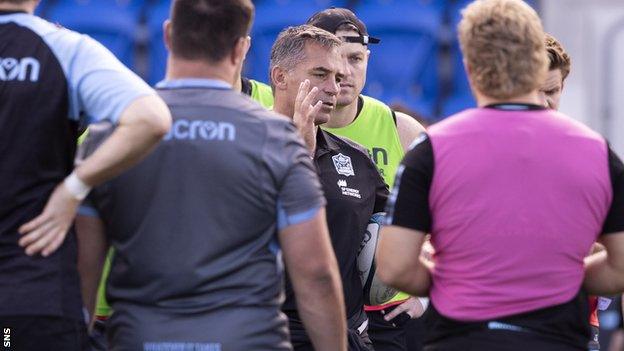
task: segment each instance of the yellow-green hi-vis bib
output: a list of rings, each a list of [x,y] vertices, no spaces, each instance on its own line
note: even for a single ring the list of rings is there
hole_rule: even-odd
[[[250,79],[251,87],[252,85],[251,94],[251,98],[261,104],[264,108],[268,109],[272,109],[274,103],[274,99],[271,87],[263,83]]]
[[[373,98],[361,95],[363,102],[363,106],[357,118],[350,125],[340,128],[330,128],[322,127],[323,129],[336,135],[348,138],[365,147],[371,156],[384,180],[387,185],[392,188],[396,171],[404,155],[404,152],[399,137],[396,125],[390,108],[384,103]],[[406,300],[410,295],[400,292],[384,304],[388,304]]]
[[[404,155],[404,152],[399,137],[396,125],[390,108],[383,103],[375,99],[365,96],[361,96],[363,99],[363,106],[357,118],[350,125],[340,128],[323,128],[331,133],[348,138],[365,147],[374,161],[386,184],[391,188],[393,184],[396,171],[398,166]]]

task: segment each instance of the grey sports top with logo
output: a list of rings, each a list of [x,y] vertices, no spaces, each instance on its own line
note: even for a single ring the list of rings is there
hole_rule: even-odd
[[[172,110],[173,128],[153,153],[132,170],[94,190],[90,197],[91,204],[106,225],[107,234],[116,250],[108,285],[108,298],[115,312],[111,320],[112,341],[125,346],[158,350],[172,345],[181,349],[187,346],[229,350],[276,350],[289,349],[286,319],[279,310],[283,297],[283,273],[277,237],[277,230],[312,218],[325,203],[320,185],[309,156],[290,120],[268,111],[244,95],[234,92],[221,82],[205,80],[180,80],[160,83],[158,92]],[[109,132],[107,127],[93,128],[79,153],[90,154]]]

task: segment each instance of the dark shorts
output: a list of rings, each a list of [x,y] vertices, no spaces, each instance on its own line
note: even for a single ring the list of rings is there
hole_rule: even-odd
[[[386,322],[381,311],[367,311],[370,320],[368,333],[376,351],[421,351],[424,332],[424,327],[421,319],[411,319],[400,325],[394,325],[390,322]]]
[[[587,348],[579,348],[554,341],[550,338],[544,337],[536,334],[502,330],[480,330],[451,337],[433,343],[427,344],[424,348],[425,351],[484,351],[488,350],[505,351],[585,351]]]
[[[360,333],[355,330],[349,329],[347,337],[348,339],[348,351],[377,351],[377,349],[374,349],[371,341],[366,331]],[[298,337],[297,332],[293,333],[292,344],[294,351],[315,351],[315,350],[311,342],[307,337],[307,333],[304,337]]]
[[[59,317],[43,316],[0,316],[0,327],[3,333],[3,341],[0,345],[7,350],[32,351],[48,351],[52,350],[75,351],[82,351],[89,350],[89,346],[85,322],[78,320]]]
[[[222,308],[208,312],[184,313],[158,308],[117,303],[113,305],[114,312],[107,322],[106,329],[109,350],[116,351],[188,350],[186,349],[245,351],[249,350],[260,351],[287,351],[291,349],[288,339],[288,328],[286,319],[277,308],[253,307],[240,307]]]
[[[363,310],[347,320],[347,325],[348,351],[371,351],[375,350],[368,334],[369,321],[366,314]],[[291,319],[289,322],[290,336],[292,345],[294,351],[314,351],[314,348],[306,332],[302,322],[297,319]]]

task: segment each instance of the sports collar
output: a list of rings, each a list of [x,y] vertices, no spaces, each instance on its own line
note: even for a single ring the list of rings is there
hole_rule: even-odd
[[[27,12],[23,10],[0,10],[0,15],[5,15],[22,14],[27,14]]]
[[[315,158],[318,158],[323,155],[331,151],[339,151],[340,147],[331,137],[328,132],[324,131],[321,127],[317,127],[316,143]]]
[[[487,105],[483,107],[486,108],[507,111],[526,111],[547,110],[544,106],[534,104],[520,103],[497,103],[493,104]]]
[[[216,89],[227,90],[232,89],[232,86],[228,83],[224,81],[216,79],[185,78],[184,79],[180,79],[164,80],[156,84],[156,88],[165,89],[174,89],[197,88],[201,88]]]

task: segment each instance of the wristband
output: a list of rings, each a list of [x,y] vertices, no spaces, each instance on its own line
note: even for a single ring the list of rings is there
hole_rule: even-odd
[[[66,177],[63,183],[66,188],[75,199],[81,201],[85,199],[91,189],[91,187],[86,184],[73,172],[67,177]]]
[[[429,298],[423,297],[418,297],[418,299],[421,304],[423,308],[423,311],[427,309],[428,307],[429,302]]]

